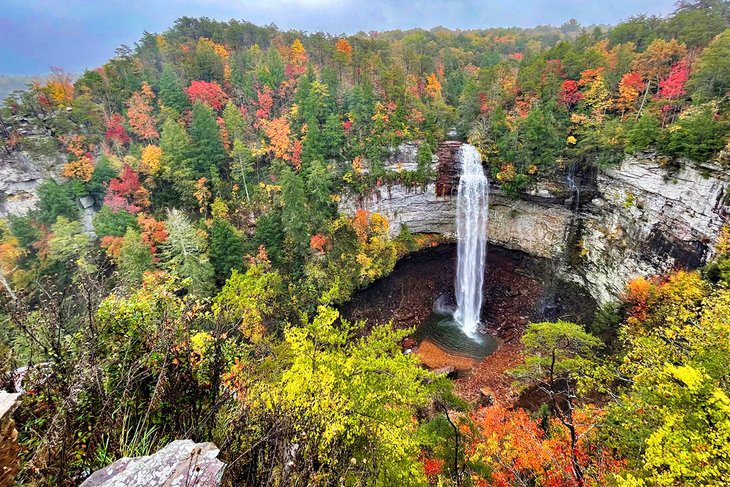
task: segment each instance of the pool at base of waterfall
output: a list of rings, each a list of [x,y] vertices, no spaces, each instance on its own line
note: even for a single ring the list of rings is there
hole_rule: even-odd
[[[466,334],[450,312],[435,310],[418,328],[413,337],[418,343],[427,338],[435,345],[447,353],[466,357],[481,360],[495,351],[500,343],[493,335],[477,332],[473,335]]]

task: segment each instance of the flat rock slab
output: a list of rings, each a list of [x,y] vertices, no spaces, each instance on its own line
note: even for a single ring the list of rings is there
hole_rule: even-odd
[[[84,487],[184,487],[188,486],[203,487],[219,486],[226,465],[216,458],[220,450],[212,443],[195,443],[191,440],[176,440],[151,456],[129,458],[125,457],[102,469],[95,472],[80,485]]]

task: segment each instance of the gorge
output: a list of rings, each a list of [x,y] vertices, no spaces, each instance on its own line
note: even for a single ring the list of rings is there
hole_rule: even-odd
[[[621,294],[627,281],[634,276],[660,274],[677,267],[697,268],[714,255],[713,245],[730,210],[728,195],[730,171],[720,166],[683,161],[680,170],[665,166],[652,153],[637,157],[627,156],[618,166],[601,169],[598,173],[580,174],[577,182],[583,194],[577,212],[573,216],[571,193],[567,183],[558,181],[539,184],[517,197],[505,195],[497,186],[491,185],[488,230],[489,244],[523,252],[540,259],[555,259],[566,253],[570,256],[562,267],[554,270],[569,280],[580,284],[601,304]],[[413,233],[439,234],[448,239],[455,239],[456,198],[451,197],[451,188],[458,186],[458,171],[454,167],[461,142],[445,141],[440,144],[432,166],[438,178],[422,187],[410,188],[397,184],[383,186],[364,196],[349,195],[340,202],[340,209],[352,214],[357,207],[384,214],[389,220],[391,235],[397,235],[404,224]],[[387,167],[394,169],[411,167],[415,164],[416,148],[412,145],[403,145],[394,151]]]

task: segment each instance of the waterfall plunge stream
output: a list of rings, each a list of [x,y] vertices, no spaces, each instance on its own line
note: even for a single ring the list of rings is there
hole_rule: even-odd
[[[459,160],[461,164],[461,173],[458,187],[456,216],[457,246],[457,269],[455,285],[455,292],[457,308],[453,317],[460,325],[465,334],[472,337],[476,335],[480,321],[486,254],[488,207],[488,182],[483,169],[479,152],[472,145],[464,144],[459,151]]]

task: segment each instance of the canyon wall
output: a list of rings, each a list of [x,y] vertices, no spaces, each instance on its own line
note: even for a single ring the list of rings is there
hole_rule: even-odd
[[[511,198],[492,187],[488,227],[489,243],[554,261],[556,271],[584,286],[598,302],[605,302],[619,295],[628,280],[635,276],[659,274],[678,267],[697,268],[713,255],[713,246],[730,210],[727,194],[730,175],[729,169],[709,164],[699,165],[684,160],[680,169],[673,171],[659,164],[655,158],[648,154],[639,158],[627,156],[620,166],[602,170],[576,200],[568,189],[540,188],[518,198]],[[453,161],[459,143],[447,142],[439,147],[435,163],[436,181],[423,187],[409,189],[397,184],[376,189],[366,196],[346,196],[340,203],[341,210],[352,214],[359,207],[384,214],[390,220],[390,231],[395,237],[403,224],[413,233],[437,233],[453,238],[455,203],[453,193],[458,184],[458,164]],[[391,169],[408,165],[407,161],[391,162]],[[400,151],[411,157],[414,151]]]

